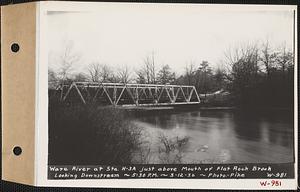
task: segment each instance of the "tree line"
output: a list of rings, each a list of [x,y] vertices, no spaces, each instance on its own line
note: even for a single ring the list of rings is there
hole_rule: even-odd
[[[129,83],[152,84],[166,84],[175,82],[175,72],[172,71],[169,65],[164,65],[160,68],[158,68],[158,65],[155,61],[154,53],[144,59],[140,69],[133,72],[126,66],[120,68],[116,71],[111,67],[109,65],[98,62],[93,62],[88,65],[83,72],[74,72],[74,67],[80,60],[80,56],[77,54],[72,52],[72,46],[68,45],[64,52],[59,56],[60,62],[59,70],[55,71],[49,67],[48,74],[48,79],[49,83],[51,82],[64,83],[69,83],[75,81],[82,81],[101,82],[106,83],[110,82],[115,83]]]
[[[221,63],[221,67],[213,68],[211,63],[204,60],[198,63],[191,61],[185,67],[182,74],[176,74],[168,64],[163,65],[159,65],[156,60],[154,53],[145,57],[139,69],[133,72],[126,66],[115,71],[108,65],[95,62],[87,65],[85,74],[84,72],[76,73],[72,72],[75,63],[80,62],[80,57],[76,54],[72,52],[72,46],[67,46],[60,58],[61,58],[61,63],[59,71],[55,72],[49,68],[48,76],[49,82],[54,82],[65,83],[75,81],[110,82],[119,83],[163,84],[194,85],[198,93],[206,94],[221,90],[225,90],[231,93],[233,100],[236,105],[247,106],[259,106],[257,105],[267,106],[284,107],[293,105],[294,87],[294,54],[284,46],[274,49],[267,40],[263,43],[249,44],[235,47],[227,50]]]
[[[270,47],[270,42],[266,41],[260,45],[255,44],[251,44],[227,51],[225,55],[226,59],[226,65],[229,66],[229,72],[226,77],[229,81],[228,88],[234,95],[236,101],[239,105],[248,106],[258,106],[281,107],[293,107],[294,89],[294,55],[292,51],[287,49],[284,45],[276,49]]]

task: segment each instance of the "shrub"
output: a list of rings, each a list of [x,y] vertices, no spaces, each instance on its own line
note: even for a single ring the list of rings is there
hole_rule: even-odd
[[[74,164],[80,165],[111,164],[125,164],[131,163],[132,153],[139,145],[140,130],[129,121],[124,110],[112,107],[97,107],[91,104],[87,105],[67,105],[60,103],[53,103],[49,102],[49,164],[63,165]]]
[[[159,157],[158,157],[161,163],[166,164],[179,164],[183,163],[182,160],[183,155],[182,150],[182,148],[189,142],[189,138],[190,137],[186,136],[179,138],[178,136],[174,137],[169,137],[167,136],[163,133],[161,133],[158,138],[160,143],[163,145],[161,146],[159,146]]]

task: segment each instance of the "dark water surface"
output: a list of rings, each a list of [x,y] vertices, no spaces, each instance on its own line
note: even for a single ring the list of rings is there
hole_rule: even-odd
[[[145,140],[150,143],[152,152],[159,146],[158,136],[163,134],[170,138],[181,138],[188,137],[189,139],[182,152],[182,159],[183,163],[196,163],[200,161],[207,160],[211,162],[226,163],[285,163],[294,161],[293,152],[293,148],[294,136],[293,131],[294,127],[293,122],[293,113],[285,111],[257,111],[227,110],[195,110],[191,111],[177,111],[149,112],[145,115],[140,115],[133,120],[138,126],[143,128],[144,132]],[[155,164],[155,160],[149,162]]]

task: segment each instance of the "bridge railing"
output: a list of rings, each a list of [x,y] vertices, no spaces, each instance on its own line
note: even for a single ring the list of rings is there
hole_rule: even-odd
[[[96,82],[72,82],[74,83],[78,86],[85,86],[92,87],[101,85],[106,86],[119,86],[136,87],[154,87],[152,88],[159,87],[179,87],[190,88],[194,88],[194,86],[186,85],[182,85],[164,84],[147,84],[129,83],[118,83],[102,82],[104,83]],[[69,86],[73,83],[67,83],[63,84],[60,85]]]

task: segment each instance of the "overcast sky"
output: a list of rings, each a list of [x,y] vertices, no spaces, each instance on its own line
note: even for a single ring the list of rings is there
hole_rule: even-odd
[[[293,11],[267,11],[261,10],[241,11],[229,9],[207,9],[195,6],[191,9],[186,8],[182,9],[167,7],[157,7],[144,5],[139,7],[127,6],[120,10],[113,7],[99,7],[98,11],[88,12],[48,12],[49,66],[54,69],[58,67],[57,63],[59,63],[57,59],[68,42],[73,41],[74,47],[73,51],[81,55],[80,63],[76,63],[76,69],[80,71],[84,70],[85,66],[92,62],[104,63],[111,66],[116,70],[119,68],[127,65],[133,73],[137,69],[143,64],[144,58],[154,52],[157,63],[157,65],[167,64],[178,74],[183,73],[185,67],[188,62],[193,61],[197,64],[206,59],[214,67],[220,65],[221,61],[224,57],[224,52],[229,48],[240,44],[258,42],[268,39],[273,47],[278,47],[284,44],[292,51],[293,39]]]

